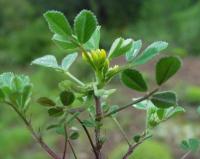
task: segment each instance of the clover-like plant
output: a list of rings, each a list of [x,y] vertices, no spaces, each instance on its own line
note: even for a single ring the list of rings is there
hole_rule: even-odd
[[[79,157],[71,144],[71,140],[77,140],[80,132],[84,131],[88,139],[94,155],[94,158],[101,159],[108,156],[102,152],[102,147],[108,140],[101,130],[104,124],[105,118],[113,119],[127,143],[129,147],[123,157],[125,159],[129,157],[134,152],[135,148],[141,144],[146,140],[152,137],[153,133],[153,129],[176,114],[184,111],[184,109],[178,105],[176,93],[172,91],[160,91],[162,85],[178,71],[181,66],[181,62],[178,57],[172,56],[162,57],[157,63],[155,69],[155,74],[156,88],[150,88],[142,74],[137,68],[146,63],[167,48],[168,44],[163,41],[158,41],[153,43],[142,51],[142,41],[138,40],[118,38],[112,44],[108,52],[101,48],[99,48],[101,27],[100,27],[94,14],[90,11],[86,10],[82,10],[75,18],[72,28],[64,14],[58,11],[48,11],[43,15],[48,24],[50,30],[53,34],[52,40],[67,54],[59,65],[54,55],[47,55],[33,61],[31,65],[38,65],[50,68],[66,76],[66,80],[62,81],[58,84],[60,94],[55,95],[57,100],[50,99],[47,97],[40,97],[37,101],[46,108],[48,113],[52,120],[48,122],[47,130],[51,129],[63,135],[65,144],[62,156],[54,152],[44,141],[42,136],[33,129],[29,114],[29,109],[30,105],[32,84],[27,76],[21,75],[16,75],[12,73],[2,73],[0,76],[0,101],[13,108],[14,110],[24,122],[36,140],[47,153],[54,159],[65,159],[67,155],[66,150],[68,143],[71,148],[75,158]],[[139,133],[133,132],[133,137],[129,137],[123,129],[118,120],[118,113],[122,113],[126,109],[134,109],[134,108],[146,111],[146,120],[144,132]],[[113,77],[119,75],[123,85],[134,91],[145,93],[142,97],[135,97],[125,105],[118,106],[117,103],[113,105],[109,104],[108,98],[117,90],[113,89],[107,89],[107,85],[112,81]],[[85,82],[71,74],[69,69],[79,55],[94,74],[90,82]],[[111,61],[119,56],[124,56],[127,64],[111,66]],[[77,129],[79,123],[82,130]]]

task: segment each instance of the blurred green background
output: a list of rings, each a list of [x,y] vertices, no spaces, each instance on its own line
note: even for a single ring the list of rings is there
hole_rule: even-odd
[[[0,72],[11,71],[18,73],[22,72],[31,76],[34,86],[34,96],[31,108],[33,112],[32,116],[35,129],[45,126],[46,121],[52,120],[47,117],[46,111],[34,102],[40,96],[53,96],[58,94],[57,85],[64,77],[53,71],[37,67],[30,66],[31,61],[36,58],[46,54],[54,54],[59,60],[65,56],[65,52],[57,48],[51,40],[51,34],[42,16],[45,11],[52,9],[62,11],[71,23],[78,12],[83,9],[91,9],[97,16],[100,24],[102,25],[101,48],[108,50],[114,39],[120,36],[126,37],[130,37],[136,40],[142,39],[144,47],[154,41],[163,40],[169,42],[169,47],[166,53],[181,56],[183,59],[183,67],[175,77],[164,86],[169,89],[173,88],[178,92],[180,100],[180,105],[183,105],[187,111],[187,114],[180,115],[157,128],[155,132],[156,138],[144,144],[136,153],[136,159],[156,159],[163,155],[163,159],[177,159],[184,153],[179,148],[180,141],[185,138],[196,137],[200,137],[200,116],[196,113],[196,109],[200,102],[200,75],[199,71],[200,65],[200,0],[165,0],[161,1],[157,0],[63,0],[56,1],[50,0],[0,0]],[[47,159],[48,157],[32,139],[22,122],[17,117],[15,113],[5,106],[0,105],[0,159],[19,159]],[[105,133],[110,138],[104,149],[111,159],[117,159],[126,147],[123,142],[119,145],[122,139],[112,121],[108,121],[105,127]],[[144,113],[137,111],[126,111],[120,117],[121,123],[130,136],[137,132],[142,130],[144,121]],[[120,89],[113,97],[112,102],[122,104],[134,97],[135,93],[119,85],[119,81],[116,77],[110,87],[116,87]],[[85,159],[92,158],[85,135],[79,141],[73,143],[78,150],[81,159]],[[48,143],[60,153],[62,152],[62,136],[55,137],[55,132],[45,132],[45,138]],[[84,80],[88,80],[90,74],[87,67],[78,60],[75,67],[72,70],[77,76]],[[153,75],[154,71],[154,62],[151,62],[140,69],[144,70],[146,77],[150,82],[154,81]],[[187,158],[189,159],[199,159],[200,154],[196,153]],[[124,59],[118,59],[115,63],[121,63]]]

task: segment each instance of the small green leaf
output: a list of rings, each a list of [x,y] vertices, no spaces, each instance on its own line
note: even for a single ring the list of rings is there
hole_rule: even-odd
[[[57,124],[52,124],[48,126],[47,127],[46,129],[48,130],[58,128],[60,126]]]
[[[185,140],[184,139],[181,143],[181,147],[182,149],[187,151],[189,149],[189,145],[187,141]]]
[[[75,112],[75,113],[68,117],[66,121],[68,125],[72,123],[74,120],[75,118],[76,120],[76,117],[81,113],[79,112]]]
[[[96,28],[97,24],[97,20],[95,16],[91,11],[87,10],[82,10],[76,17],[74,21],[74,30],[77,36],[80,43],[84,43],[88,41],[92,35]]]
[[[91,120],[83,120],[82,123],[84,126],[89,127],[95,127],[96,126],[95,121]]]
[[[75,140],[79,138],[79,132],[76,130],[72,130],[72,131],[69,137],[70,137],[71,140]]]
[[[167,48],[168,44],[168,43],[161,41],[157,41],[159,42],[155,42],[153,43],[144,50],[141,55],[137,57],[134,61],[134,62],[135,65],[139,65],[144,64],[150,60],[155,56],[161,52],[159,51],[161,51]]]
[[[142,46],[142,41],[140,40],[136,40],[138,41],[134,41],[130,50],[130,52],[129,50],[126,54],[126,59],[129,63],[130,62],[133,60],[134,60],[134,59],[138,54]]]
[[[139,71],[130,69],[127,69],[123,71],[121,75],[121,79],[124,84],[128,87],[135,90],[143,92],[147,91],[148,88],[147,87],[146,83],[144,79],[140,73]]]
[[[176,107],[171,107],[167,109],[166,110],[165,117],[168,118],[169,118],[176,115],[180,113],[184,113],[185,111],[186,110],[182,107],[178,106]]]
[[[72,53],[78,50],[78,45],[67,39],[62,36],[61,36],[58,34],[54,34],[52,38],[52,39],[58,47],[62,49],[68,53],[68,54],[71,53]]]
[[[100,28],[102,27],[98,26],[97,27],[96,29],[89,40],[84,44],[84,48],[88,50],[95,50],[99,49],[100,37]]]
[[[176,94],[174,92],[170,91],[165,91],[167,92],[159,92],[153,95],[151,99],[152,102],[156,107],[161,108],[168,108],[172,106],[176,106],[177,104]]]
[[[72,30],[68,21],[64,15],[64,14],[58,11],[47,11],[44,15],[45,18],[48,23],[50,30],[54,33],[65,36],[65,35],[70,36],[72,35]]]
[[[30,99],[32,92],[32,85],[28,85],[24,87],[22,97],[22,106],[27,106],[30,100]]]
[[[44,106],[51,107],[56,105],[56,103],[52,100],[46,97],[40,97],[37,101],[39,104]]]
[[[55,69],[59,69],[59,66],[58,66],[56,58],[52,55],[46,55],[42,57],[34,60],[31,64],[40,65],[46,67],[54,68]]]
[[[156,66],[156,76],[157,84],[160,85],[164,83],[165,82],[177,72],[181,66],[181,62],[179,58],[175,57],[165,57],[161,59],[160,59]]]
[[[0,102],[3,101],[4,101],[5,97],[5,96],[2,90],[0,88]]]
[[[194,138],[191,138],[187,140],[183,140],[181,143],[181,148],[186,151],[193,151],[193,152],[197,151],[200,145],[200,144],[199,140]]]
[[[200,143],[198,139],[191,138],[190,140],[189,138],[189,144],[192,151],[197,151],[200,145]]]
[[[65,71],[67,71],[72,64],[76,59],[78,55],[77,53],[72,53],[74,54],[67,55],[62,61],[62,69]]]
[[[49,116],[56,117],[58,117],[64,114],[63,109],[58,107],[56,108],[52,108],[48,110],[48,112]]]
[[[151,107],[154,107],[153,103],[149,100],[144,100],[138,103],[133,105],[133,107],[138,108],[136,109],[146,110]],[[137,100],[138,99],[133,99],[133,101]]]
[[[131,47],[132,47],[133,41],[132,39],[128,39],[124,40],[123,38],[117,38],[113,43],[110,49],[108,57],[111,59],[115,57],[117,57],[123,54],[126,54],[126,52],[130,51]]]
[[[137,144],[140,140],[141,138],[141,135],[135,135],[133,138],[133,139]]]
[[[159,119],[162,120],[165,116],[165,109],[158,109],[156,112]]]
[[[67,91],[63,91],[62,93],[61,91],[60,98],[60,99],[63,105],[66,106],[70,105],[74,102],[75,98],[74,94],[71,92]]]

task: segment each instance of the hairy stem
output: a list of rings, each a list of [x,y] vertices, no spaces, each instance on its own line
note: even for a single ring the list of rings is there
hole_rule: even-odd
[[[129,156],[133,153],[136,148],[146,140],[150,138],[152,136],[147,136],[145,137],[140,141],[134,144],[129,146],[128,150],[124,156],[123,155],[123,159],[128,159]]]
[[[100,132],[101,134],[101,128],[100,128],[102,117],[102,113],[101,104],[100,97],[94,96],[96,109],[96,120],[97,126],[95,128],[95,133],[96,147],[95,147],[97,155],[97,159],[102,159],[101,149],[102,147],[101,136]]]
[[[79,123],[80,123],[84,130],[88,138],[94,153],[96,158],[98,158],[98,156],[96,152],[95,146],[90,135],[89,131],[88,130],[82,122],[77,116],[76,118]]]
[[[67,136],[67,132],[66,123],[64,126],[64,133],[65,137],[64,146],[64,150],[62,159],[65,159],[67,150],[67,143],[68,137]]]
[[[121,133],[129,146],[131,146],[131,143],[130,143],[128,138],[125,132],[116,118],[112,118],[115,123],[118,127]]]
[[[78,159],[74,149],[69,139],[68,141],[69,145],[71,149],[75,159]]]
[[[121,107],[106,114],[105,115],[104,117],[108,117],[113,114],[123,110],[133,105],[134,104],[136,104],[142,101],[147,99],[159,90],[159,88],[157,88],[155,89],[146,95],[130,103],[123,106],[121,106]]]
[[[78,79],[69,72],[65,72],[65,73],[68,77],[69,78],[73,81],[81,86],[82,86],[86,85]]]
[[[27,127],[28,129],[31,133],[33,137],[42,148],[54,159],[61,159],[61,157],[60,157],[50,148],[48,146],[42,139],[40,135],[39,137],[32,127],[30,123],[25,117],[12,103],[6,102],[6,104],[7,104],[13,108],[14,110],[19,116],[23,121]]]

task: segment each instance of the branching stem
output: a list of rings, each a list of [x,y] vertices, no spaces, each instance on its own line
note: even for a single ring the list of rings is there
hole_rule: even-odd
[[[23,121],[27,127],[28,129],[31,133],[34,138],[41,147],[54,159],[61,159],[61,157],[60,157],[50,148],[48,146],[43,140],[40,135],[39,137],[32,127],[32,125],[30,123],[25,117],[12,103],[6,102],[4,102],[13,108],[14,110],[19,116]]]
[[[147,99],[159,90],[159,88],[157,88],[155,89],[146,95],[130,103],[120,107],[119,108],[108,113],[104,115],[104,117],[108,117],[113,114],[123,110],[129,107],[142,101]]]

